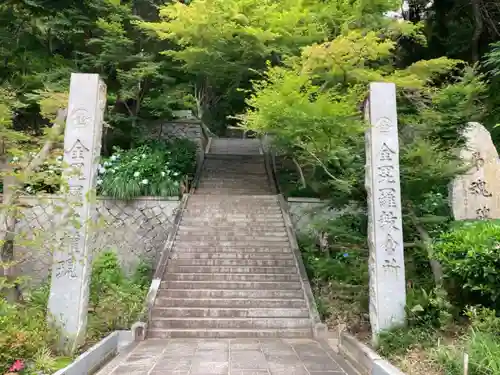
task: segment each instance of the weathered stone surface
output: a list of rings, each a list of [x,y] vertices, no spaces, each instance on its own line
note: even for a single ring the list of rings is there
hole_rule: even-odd
[[[206,147],[208,140],[204,137],[200,121],[196,119],[181,118],[177,120],[168,122],[160,121],[155,124],[149,124],[147,130],[144,131],[144,134],[148,134],[149,137],[153,139],[161,139],[184,138],[189,139],[196,143],[198,150],[198,162],[202,162],[205,148]]]
[[[172,339],[168,340],[148,340],[138,345],[126,358],[118,358],[96,375],[169,374],[198,375],[218,374],[225,375],[231,374],[244,375],[291,375],[295,374],[312,375],[326,374],[331,375],[343,375],[350,374],[347,369],[343,369],[337,360],[336,354],[324,349],[320,343],[313,340],[241,339],[198,340],[188,339]]]
[[[465,163],[470,163],[472,166],[468,172],[456,178],[452,184],[451,189],[451,202],[453,214],[456,220],[477,219],[500,219],[500,164],[499,155],[492,141],[491,136],[487,129],[479,123],[469,123],[464,135],[467,141],[466,146],[461,152],[461,157]]]
[[[127,273],[133,271],[140,259],[144,259],[153,261],[157,259],[166,241],[168,230],[172,224],[173,217],[179,205],[178,198],[167,199],[141,198],[129,202],[112,199],[98,199],[95,206],[97,224],[92,227],[92,245],[93,253],[104,250],[113,250],[117,253],[122,265]],[[54,234],[57,228],[63,224],[56,212],[56,207],[60,206],[64,207],[65,203],[62,199],[55,197],[22,197],[23,207],[17,228],[27,242],[22,244],[16,244],[15,249],[17,273],[23,276],[29,277],[28,282],[35,285],[46,279],[51,269],[52,261],[52,251],[54,243]],[[144,213],[144,208],[152,208],[154,214],[152,218],[148,218]]]
[[[298,233],[319,235],[318,234],[315,228],[315,224],[327,220],[333,219],[338,216],[339,212],[328,207],[327,202],[314,198],[288,198],[287,200],[291,218],[295,228]]]
[[[67,350],[72,352],[83,340],[86,334],[87,314],[89,292],[91,251],[89,244],[91,237],[88,224],[93,220],[94,206],[91,197],[96,185],[97,165],[101,149],[102,125],[106,100],[106,87],[97,74],[72,74],[71,78],[67,120],[64,138],[64,162],[68,167],[64,174],[68,184],[65,198],[69,205],[74,204],[72,215],[79,225],[71,224],[63,228],[57,228],[64,243],[54,251],[50,294],[48,308],[54,323],[62,329],[62,333],[67,341]]]
[[[366,188],[368,195],[368,237],[370,255],[369,262],[370,288],[370,318],[372,330],[375,338],[379,332],[404,323],[406,298],[400,188],[399,159],[399,150],[395,85],[390,83],[371,83],[370,88],[370,94],[366,107],[366,117],[371,125],[366,133]]]
[[[69,365],[53,374],[54,375],[72,375],[91,374],[102,367],[102,365],[113,358],[117,354],[119,346],[119,340],[120,332],[115,331],[102,340],[100,341],[91,348],[77,358]]]

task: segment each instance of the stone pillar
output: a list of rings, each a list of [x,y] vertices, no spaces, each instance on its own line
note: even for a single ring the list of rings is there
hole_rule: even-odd
[[[48,307],[52,321],[62,330],[62,340],[68,352],[73,352],[84,339],[86,331],[91,265],[91,242],[89,226],[93,217],[95,199],[91,199],[95,194],[98,160],[100,156],[103,118],[106,101],[106,87],[97,74],[87,74],[73,73],[71,77],[68,113],[64,138],[64,164],[68,167],[64,174],[67,184],[64,193],[68,206],[74,208],[73,214],[76,222],[61,230],[62,238],[62,245],[54,251],[53,259],[51,285]]]
[[[468,172],[456,177],[451,185],[451,204],[453,213],[455,220],[477,220],[500,219],[500,161],[498,152],[492,140],[491,135],[487,129],[482,125],[478,123],[468,123],[468,125],[464,130],[463,134],[467,143],[460,153],[463,162],[472,166]]]
[[[375,343],[379,332],[405,323],[405,314],[406,291],[400,189],[399,158],[399,150],[395,85],[391,83],[371,83],[370,88],[370,94],[365,107],[365,115],[370,124],[369,128],[366,133],[366,160],[365,183],[367,192],[368,212],[369,273],[370,317],[373,336]]]

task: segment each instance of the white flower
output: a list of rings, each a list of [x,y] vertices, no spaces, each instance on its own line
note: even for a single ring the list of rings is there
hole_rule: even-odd
[[[100,179],[98,179],[96,183],[98,184],[96,185],[101,185],[103,181]]]
[[[175,175],[173,176],[177,176],[181,173],[177,172],[172,173]]]
[[[135,172],[133,176],[136,177],[140,176],[140,172],[136,171],[138,172]]]
[[[26,189],[27,192],[30,193],[31,193],[33,189],[32,188],[31,186],[28,186]]]
[[[117,168],[114,168],[111,170],[113,174],[114,173],[117,171]]]
[[[112,155],[110,159],[113,161],[114,161],[118,158],[117,157],[116,155]]]
[[[167,174],[163,171],[162,170],[161,174],[163,177]]]
[[[104,161],[104,166],[109,166],[112,164],[110,162],[106,161],[105,163]]]
[[[107,170],[103,167],[100,167],[99,169],[99,173],[104,174],[106,171]]]
[[[19,157],[16,157],[16,156],[12,158],[12,161],[15,162],[19,161]]]
[[[143,154],[141,155],[142,159],[145,159],[147,157],[145,156],[147,155]]]
[[[148,179],[143,179],[141,182],[142,184],[147,185],[149,183]]]

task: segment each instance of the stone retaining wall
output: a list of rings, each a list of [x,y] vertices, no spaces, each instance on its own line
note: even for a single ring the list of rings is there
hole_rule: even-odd
[[[321,200],[316,198],[299,198],[289,197],[287,199],[289,210],[293,224],[297,234],[311,234],[315,232],[315,223],[319,222],[323,222],[326,220],[335,218],[339,213],[339,211],[330,209],[327,205],[327,202]]]
[[[172,223],[175,213],[179,206],[179,198],[173,198],[163,199],[146,197],[127,202],[113,199],[98,199],[95,206],[95,225],[92,225],[92,247],[94,251],[111,250],[116,251],[124,268],[128,272],[133,270],[142,257],[153,262],[157,259],[166,241],[168,230]],[[60,243],[56,234],[66,223],[61,219],[60,211],[57,207],[62,205],[62,201],[55,197],[23,197],[22,201],[23,205],[16,229],[18,233],[14,250],[17,263],[18,274],[29,277],[30,281],[35,284],[47,278],[52,262],[52,253],[55,247]]]
[[[167,233],[180,202],[177,197],[165,199],[149,197],[144,197],[129,201],[99,198],[95,206],[95,223],[92,227],[92,247],[94,251],[113,250],[117,253],[125,270],[130,273],[142,258],[155,262],[163,247],[167,237]],[[59,243],[56,234],[63,224],[58,208],[64,203],[58,198],[50,195],[41,197],[22,197],[22,208],[16,228],[17,233],[15,249],[17,274],[28,277],[34,285],[47,278],[52,262],[52,252]],[[314,233],[314,223],[337,216],[337,211],[328,209],[325,202],[312,198],[288,198],[288,205],[292,220],[297,233]]]

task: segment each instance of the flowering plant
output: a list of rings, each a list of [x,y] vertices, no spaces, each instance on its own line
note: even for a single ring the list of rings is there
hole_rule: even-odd
[[[125,151],[115,146],[114,153],[99,166],[97,185],[100,194],[122,199],[130,199],[140,196],[169,196],[178,195],[182,179],[194,171],[195,163],[196,147],[193,142],[184,139],[167,142],[150,142],[141,146]]]
[[[53,194],[58,192],[60,188],[63,166],[63,157],[57,153],[55,153],[36,169],[34,174],[31,175],[29,180],[25,182],[23,189],[25,194],[34,194],[42,192],[49,194]],[[31,160],[37,155],[33,152],[29,152],[24,155],[14,156],[9,160],[14,173],[21,173]],[[3,192],[3,185],[0,181],[1,189]]]
[[[24,365],[24,362],[20,360],[16,360],[9,369],[8,375],[9,374],[18,374],[22,373],[22,369],[23,371],[25,367]]]

